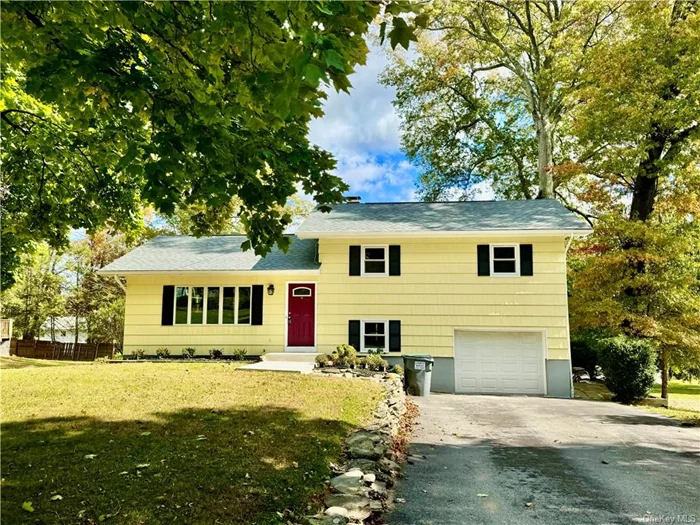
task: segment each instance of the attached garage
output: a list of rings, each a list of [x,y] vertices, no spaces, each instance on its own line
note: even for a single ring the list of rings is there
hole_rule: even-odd
[[[545,377],[545,348],[543,331],[501,331],[455,330],[455,392],[460,393],[527,394],[536,395],[546,394]]]

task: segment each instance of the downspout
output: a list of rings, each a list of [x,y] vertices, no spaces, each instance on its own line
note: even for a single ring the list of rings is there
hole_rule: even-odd
[[[567,242],[565,250],[565,284],[567,288],[566,299],[566,324],[567,346],[569,365],[570,398],[574,397],[573,374],[572,369],[571,345],[570,334],[569,309],[568,296],[568,269],[567,258],[568,252],[574,238],[574,234],[571,234]]]
[[[114,275],[114,278],[117,283],[124,293],[126,294],[126,288],[122,282],[121,281],[118,275]]]

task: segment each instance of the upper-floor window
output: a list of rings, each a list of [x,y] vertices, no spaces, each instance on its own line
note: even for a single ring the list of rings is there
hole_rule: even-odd
[[[362,246],[362,276],[388,276],[388,246]]]
[[[491,275],[498,276],[518,276],[520,267],[519,262],[519,245],[491,245]]]
[[[252,295],[250,286],[231,287],[177,286],[175,290],[174,309],[174,324],[179,325],[212,324],[251,324],[251,311]]]

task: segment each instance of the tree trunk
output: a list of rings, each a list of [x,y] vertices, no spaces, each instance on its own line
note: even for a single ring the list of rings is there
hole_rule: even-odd
[[[552,170],[553,158],[552,127],[548,116],[544,115],[535,119],[536,129],[536,135],[538,143],[538,174],[540,191],[538,198],[547,199],[554,199],[554,192]]]
[[[664,346],[662,349],[662,372],[661,397],[664,399],[668,399],[668,384],[669,376],[668,349]]]
[[[658,176],[641,174],[635,178],[633,196],[630,211],[630,219],[644,222],[648,220],[653,211],[658,188]]]

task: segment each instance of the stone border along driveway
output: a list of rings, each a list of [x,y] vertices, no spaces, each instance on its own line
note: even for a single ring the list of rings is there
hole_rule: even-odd
[[[400,475],[400,467],[396,455],[392,450],[392,445],[400,430],[402,418],[406,412],[406,401],[401,376],[391,373],[377,373],[368,377],[345,370],[342,377],[355,377],[378,382],[385,386],[385,395],[375,411],[373,421],[366,427],[356,431],[346,438],[345,447],[347,462],[342,466],[330,465],[335,475],[330,481],[330,486],[333,492],[324,498],[325,514],[305,518],[310,525],[342,525],[348,523],[363,523],[371,517],[374,523],[380,515],[387,510],[393,499],[393,491],[394,479]]]

